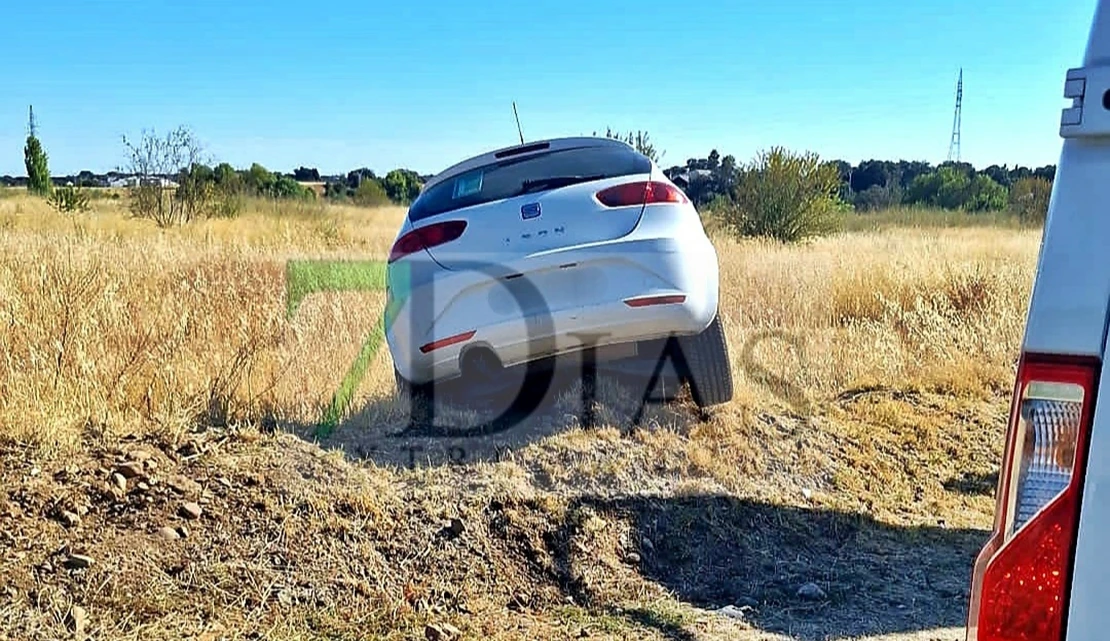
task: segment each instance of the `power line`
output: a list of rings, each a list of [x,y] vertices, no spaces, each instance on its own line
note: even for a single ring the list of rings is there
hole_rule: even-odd
[[[953,161],[960,162],[961,152],[962,102],[963,91],[962,66],[959,72],[959,76],[957,86],[955,107],[951,139],[948,154],[948,161]]]

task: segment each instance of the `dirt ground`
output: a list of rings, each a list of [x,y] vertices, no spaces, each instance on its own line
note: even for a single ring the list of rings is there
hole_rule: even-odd
[[[596,400],[583,404],[581,389],[563,389],[519,423],[476,431],[497,408],[438,407],[435,428],[410,429],[408,404],[394,395],[388,350],[362,358],[386,295],[360,263],[387,256],[405,209],[254,201],[235,219],[209,219],[166,231],[132,218],[119,201],[104,199],[88,215],[60,216],[41,200],[22,193],[0,195],[0,481],[0,639],[192,640],[723,639],[959,639],[965,620],[972,560],[992,523],[994,488],[1014,370],[1040,238],[1039,231],[993,228],[970,216],[968,228],[927,227],[915,220],[788,245],[714,235],[721,266],[720,314],[730,344],[735,400],[702,417],[684,397],[639,411],[641,394],[604,381]],[[313,288],[291,315],[289,269],[307,259]],[[353,399],[338,424],[318,429],[341,388]]]
[[[646,408],[639,428],[631,420],[638,405],[627,389],[608,387],[593,409],[601,427],[582,426],[577,390],[564,391],[520,424],[488,436],[451,437],[449,425],[474,424],[476,413],[439,408],[447,428],[429,436],[412,435],[404,399],[382,396],[372,425],[359,425],[359,414],[321,438],[310,426],[212,427],[174,443],[153,438],[107,439],[88,426],[83,455],[41,465],[14,448],[0,453],[0,577],[0,637],[14,639],[74,638],[76,629],[94,639],[520,638],[607,639],[962,639],[971,563],[989,527],[991,478],[911,467],[932,454],[879,443],[874,465],[897,467],[900,477],[861,494],[852,484],[868,482],[866,468],[845,475],[844,464],[857,465],[858,434],[875,415],[859,405],[896,402],[907,424],[946,426],[951,436],[997,420],[1001,400],[956,404],[942,396],[863,391],[808,416],[760,414],[737,427],[736,415],[697,417],[685,400]],[[759,450],[763,474],[728,476],[703,467],[692,448],[704,430],[727,429]],[[962,449],[986,463],[994,444],[982,436]]]

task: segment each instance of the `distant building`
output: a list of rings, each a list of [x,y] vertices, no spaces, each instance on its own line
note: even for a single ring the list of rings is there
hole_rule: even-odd
[[[163,187],[170,188],[175,188],[179,185],[175,182],[163,177],[150,177],[129,176],[108,181],[108,186],[112,188],[123,188],[136,187],[142,184],[159,184]]]
[[[712,170],[698,169],[693,169],[671,175],[670,179],[681,186],[689,186],[693,181],[701,179],[711,179],[713,175]]]

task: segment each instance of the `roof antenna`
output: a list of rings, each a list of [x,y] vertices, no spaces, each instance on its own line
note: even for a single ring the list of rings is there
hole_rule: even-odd
[[[521,127],[518,113],[515,101],[513,101],[512,104],[518,130],[518,134],[520,138],[521,145],[524,145],[524,140]]]

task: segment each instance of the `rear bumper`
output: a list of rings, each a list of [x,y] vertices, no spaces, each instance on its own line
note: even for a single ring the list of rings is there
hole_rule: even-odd
[[[533,257],[497,268],[499,273],[520,275],[509,279],[481,272],[444,272],[433,281],[412,289],[407,299],[397,304],[397,312],[387,327],[386,338],[397,369],[404,378],[415,383],[454,378],[460,374],[460,358],[466,350],[479,346],[491,349],[506,367],[579,351],[592,344],[597,347],[698,333],[708,326],[717,310],[718,268],[716,253],[709,240],[692,239],[643,239],[611,243],[603,247],[575,248]],[[624,302],[630,298],[684,295],[683,301],[634,308]],[[468,336],[465,340],[422,352],[421,347],[459,335]]]

